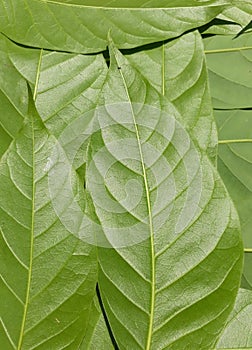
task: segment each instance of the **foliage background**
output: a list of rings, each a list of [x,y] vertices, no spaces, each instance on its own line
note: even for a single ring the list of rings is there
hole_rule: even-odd
[[[251,225],[252,190],[251,175],[251,93],[252,41],[251,24],[252,6],[250,2],[217,0],[195,1],[146,2],[138,0],[129,8],[129,1],[91,2],[75,1],[1,0],[0,5],[0,202],[0,282],[0,343],[4,350],[15,349],[81,349],[128,349],[171,349],[252,348],[251,317],[252,290],[251,255],[252,246]],[[99,265],[97,269],[97,251],[80,238],[76,228],[74,233],[58,218],[48,187],[48,174],[43,171],[51,165],[47,157],[64,135],[72,129],[69,144],[77,137],[75,123],[83,115],[101,104],[101,92],[105,102],[121,101],[126,98],[119,88],[122,84],[118,67],[122,72],[131,102],[142,102],[144,96],[149,104],[159,103],[161,108],[175,114],[203,156],[207,156],[218,170],[239,213],[245,250],[245,259],[240,291],[234,308],[226,325],[226,318],[231,311],[239,282],[240,266],[239,241],[231,242],[233,253],[223,259],[223,275],[229,264],[237,262],[221,300],[220,294],[212,301],[193,309],[191,314],[183,313],[183,309],[194,305],[196,288],[206,299],[210,292],[203,289],[208,285],[212,293],[223,278],[220,270],[212,261],[201,268],[209,271],[197,280],[182,274],[185,284],[175,284],[174,293],[185,299],[185,304],[175,303],[182,312],[182,317],[173,324],[168,322],[168,329],[149,342],[151,331],[146,337],[145,320],[135,308],[136,301],[145,309],[145,302],[150,296],[142,281],[131,268],[135,266],[148,276],[148,246],[142,245],[123,251],[99,250]],[[89,155],[85,143],[73,161],[74,171],[70,170],[74,199],[86,213],[93,214],[93,209],[83,185]],[[184,269],[180,265],[191,265],[179,259],[187,253],[179,248],[174,254],[174,258],[163,262],[163,270],[172,275],[171,266],[177,267],[175,274]],[[66,218],[79,218],[66,197],[61,209]],[[114,48],[109,54],[107,50],[109,30],[116,48],[122,49],[123,57]],[[229,232],[238,228],[234,213],[231,222],[227,224]],[[224,317],[214,319],[223,305],[229,305]],[[191,319],[188,329],[183,321],[204,310],[205,315]],[[214,247],[216,264],[221,261]],[[59,180],[58,188],[61,192],[65,185]],[[191,285],[188,295],[180,292]],[[225,212],[219,207],[220,214],[225,222]],[[220,307],[213,317],[214,304]],[[96,293],[97,279],[99,283],[98,300]],[[100,308],[103,302],[104,308],[105,320]],[[164,303],[172,308],[175,301]],[[208,230],[209,242],[214,234]],[[210,98],[214,109],[215,126]],[[136,88],[132,88],[132,81],[136,81]],[[149,92],[145,96],[140,92],[145,90]],[[166,101],[166,96],[176,109]],[[182,334],[177,339],[174,332]],[[71,163],[64,167],[71,170]],[[111,58],[109,74],[107,66]],[[191,257],[197,251],[191,249]],[[217,214],[211,209],[212,217]]]

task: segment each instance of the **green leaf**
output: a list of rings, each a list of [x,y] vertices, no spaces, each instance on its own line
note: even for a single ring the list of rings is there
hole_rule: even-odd
[[[204,34],[232,35],[236,35],[247,29],[249,29],[249,25],[251,21],[252,7],[251,3],[241,1],[233,0],[232,2],[234,6],[231,6],[224,10],[221,14],[217,16],[217,18],[213,20],[213,25],[212,25],[204,31]]]
[[[234,308],[228,320],[228,322],[222,335],[217,345],[217,349],[228,349],[226,348],[235,349],[251,349],[252,345],[252,336],[251,327],[252,321],[251,317],[252,311],[252,292],[244,289],[240,289],[237,298]]]
[[[241,30],[242,29],[240,25],[232,22],[227,22],[227,20],[223,20],[222,18],[216,18],[217,19],[213,20],[211,25],[210,26],[206,26],[207,29],[203,30],[203,34],[206,35],[237,35]],[[218,16],[220,17],[222,15]]]
[[[238,23],[243,27],[247,26],[250,23],[251,19],[252,7],[250,8],[249,9],[249,4],[237,4],[237,7],[232,7],[227,9],[223,11],[223,13],[219,16],[217,17],[227,20],[237,23]]]
[[[106,49],[108,32],[111,31],[116,44],[121,48],[129,48],[178,36],[186,31],[204,24],[217,16],[225,7],[229,6],[229,1],[223,0],[213,0],[201,1],[189,0],[170,1],[168,5],[166,0],[158,1],[136,0],[131,6],[127,0],[113,1],[86,1],[83,5],[83,1],[23,0],[13,0],[9,2],[0,0],[0,31],[14,41],[31,46],[56,50],[87,53],[96,52]]]
[[[0,74],[0,148],[0,159],[8,148],[11,142],[22,126],[24,116],[26,115],[28,108],[28,94],[26,82],[14,67],[7,54],[7,40],[0,34],[0,67],[1,65]]]
[[[57,145],[56,139],[48,133],[35,113],[32,109],[30,115],[26,118],[24,127],[16,137],[2,159],[0,165],[0,261],[0,299],[5,302],[0,303],[0,340],[1,348],[5,350],[14,349],[20,350],[43,349],[77,349],[82,340],[88,320],[90,306],[94,295],[97,276],[96,261],[96,256],[94,248],[78,239],[69,231],[56,214],[48,183],[49,166],[57,167],[57,161],[54,165],[50,160],[50,155]],[[62,193],[65,184],[57,177],[58,189]],[[78,186],[78,180],[73,173],[72,180]]]
[[[6,50],[8,53],[9,59],[18,72],[22,75],[27,82],[31,88],[34,96],[34,89],[36,84],[38,84],[38,80],[40,76],[41,57],[43,53],[43,49],[37,50],[39,49],[25,48],[15,44],[6,38]]]
[[[250,14],[251,16],[252,12],[252,5],[250,1],[242,0],[233,0],[233,4],[238,8],[246,13]]]
[[[215,37],[204,40],[207,51],[207,61],[209,70],[212,96],[215,107],[225,109],[214,111],[219,132],[219,154],[218,169],[235,204],[239,214],[242,232],[245,248],[252,249],[251,220],[252,201],[251,166],[252,136],[251,130],[252,124],[252,115],[250,110],[240,110],[241,107],[252,107],[251,98],[251,85],[250,81],[251,73],[252,47],[252,33],[246,33],[235,39],[231,37]],[[245,256],[244,273],[242,281],[243,287],[252,289],[252,277],[251,273],[252,259],[251,253],[246,252]]]
[[[252,72],[251,68],[252,54],[252,33],[247,33],[235,38],[232,36],[221,36],[211,37],[204,40],[207,57],[207,67],[208,67],[211,92],[214,107],[223,109],[242,108],[251,108],[252,78]]]
[[[89,160],[87,168],[87,187],[92,197],[96,214],[100,221],[104,234],[103,248],[100,240],[99,257],[99,285],[104,306],[116,340],[120,349],[199,349],[210,349],[215,343],[233,306],[238,289],[242,265],[242,249],[237,216],[227,193],[215,169],[206,156],[191,140],[188,133],[174,117],[176,113],[172,105],[158,94],[138,72],[134,70],[127,60],[111,46],[111,65],[107,79],[101,94],[100,108],[97,112],[97,131],[92,137],[89,150]]]
[[[204,34],[232,35],[237,35],[249,28],[249,24],[251,21],[251,12],[246,10],[248,9],[237,3],[237,1],[234,1],[234,5],[238,5],[233,7],[229,7],[226,9],[212,21],[212,23],[206,25],[207,29],[203,30]]]
[[[109,350],[114,350],[105,322],[102,314],[100,308],[97,297],[95,297],[90,313],[89,321],[88,326],[86,330],[85,337],[79,349],[80,350],[96,350],[100,349]]]
[[[85,115],[89,116],[88,112],[95,109],[100,90],[104,82],[107,71],[107,67],[104,59],[102,55],[93,55],[86,56],[82,55],[59,53],[43,51],[37,75],[39,76],[36,89],[36,107],[43,121],[49,130],[57,137],[72,123],[73,124],[79,120],[83,119]],[[92,115],[90,112],[90,119]]]
[[[178,39],[151,50],[145,50],[126,56],[131,63],[156,89],[170,100],[175,106],[183,117],[183,123],[190,132],[191,136],[199,145],[201,149],[208,152],[209,156],[215,159],[217,151],[216,150],[218,140],[214,118],[211,105],[206,66],[201,37],[199,33],[197,31],[184,35]]]
[[[219,147],[219,154],[218,169],[237,208],[239,214],[244,244],[245,248],[252,248],[251,228],[252,224],[251,214],[252,208],[252,186],[251,179],[252,163],[251,159],[252,143],[252,115],[251,111],[233,110],[235,111],[215,111],[216,120],[218,125],[220,142]],[[252,279],[251,270],[252,258],[251,253],[245,253],[244,275],[245,281],[241,284],[245,287],[252,289]]]
[[[102,55],[88,56],[73,54],[51,52],[44,50],[36,50],[20,47],[8,41],[8,51],[11,62],[29,83],[32,90],[36,106],[41,118],[49,131],[57,138],[63,147],[70,162],[74,164],[75,168],[80,168],[80,172],[82,177],[84,172],[83,165],[85,161],[85,149],[86,145],[85,141],[89,136],[86,130],[93,117],[99,94],[105,79],[107,72],[107,66]]]

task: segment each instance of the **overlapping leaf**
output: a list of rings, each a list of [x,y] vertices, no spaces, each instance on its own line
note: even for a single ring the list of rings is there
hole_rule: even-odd
[[[220,143],[219,146],[219,159],[218,166],[220,173],[239,212],[240,219],[245,248],[251,249],[252,245],[251,215],[252,205],[251,171],[252,133],[251,135],[252,119],[251,110],[240,110],[241,107],[252,108],[251,93],[251,83],[250,85],[252,48],[251,44],[252,36],[250,32],[242,35],[236,39],[229,37],[217,37],[206,39],[205,44],[207,52],[207,60],[210,73],[211,91],[212,93],[214,106],[218,108],[215,112],[216,121],[218,126]],[[251,253],[246,253],[245,258],[244,273],[242,285],[247,288],[252,288],[252,278],[251,274],[252,258]]]
[[[249,25],[251,21],[252,7],[250,2],[241,1],[237,0],[230,1],[231,6],[225,9],[221,14],[217,16],[218,17],[211,22],[213,23],[208,24],[206,30],[204,30],[204,34],[232,35],[237,35],[249,28]]]
[[[130,3],[126,0],[114,1],[85,1],[85,5],[83,1],[23,0],[14,0],[8,1],[0,0],[0,31],[17,42],[35,47],[86,53],[97,52],[106,49],[108,31],[112,32],[116,44],[121,48],[129,48],[177,36],[188,30],[207,23],[222,11],[230,3],[226,0],[190,1],[181,0],[177,1],[152,1],[138,0]]]
[[[162,46],[151,50],[144,50],[127,56],[129,60],[133,65],[156,89],[170,100],[176,107],[183,117],[183,122],[190,132],[191,136],[199,145],[202,150],[207,151],[210,157],[215,158],[216,156],[217,136],[215,123],[212,111],[205,61],[201,37],[199,33],[196,31],[185,35]]]
[[[102,91],[102,108],[98,117],[100,130],[93,136],[90,146],[90,160],[87,170],[87,187],[93,198],[95,209],[111,249],[99,247],[99,283],[105,308],[115,337],[120,349],[193,349],[197,348],[208,349],[213,346],[232,308],[236,294],[241,266],[242,254],[237,218],[228,195],[207,156],[194,147],[184,128],[173,118],[174,108],[155,91],[130,65],[113,47],[111,53],[112,62],[107,80]],[[182,206],[189,208],[187,198],[196,212],[189,214],[180,210]],[[188,164],[197,168],[190,179]],[[167,173],[166,162],[170,163],[171,171]],[[175,183],[175,193],[169,192]],[[154,153],[147,153],[149,146]],[[201,175],[204,180],[199,188]],[[199,153],[199,165],[196,161]],[[128,200],[130,193],[132,200]]]
[[[48,186],[48,182],[49,156],[57,143],[55,138],[49,135],[34,112],[27,119],[24,127],[3,157],[0,164],[0,223],[1,235],[0,273],[1,279],[0,296],[1,300],[0,309],[1,320],[0,325],[0,340],[1,348],[7,350],[16,349],[20,350],[43,349],[76,349],[82,341],[88,321],[89,310],[95,292],[96,276],[96,257],[94,249],[90,246],[79,240],[69,232],[56,215]],[[65,184],[59,184],[59,189]],[[73,180],[77,181],[76,175]]]
[[[100,308],[97,298],[95,298],[92,307],[90,314],[89,323],[85,335],[84,339],[79,349],[80,350],[95,350],[99,349],[110,350],[114,350],[104,319],[102,314]]]
[[[241,224],[245,248],[252,248],[252,232],[251,228],[252,223],[251,218],[252,203],[251,174],[252,169],[251,162],[252,141],[251,128],[252,116],[250,111],[238,111],[216,111],[216,120],[217,120],[220,132],[219,158],[218,167],[221,175],[235,203],[239,213]],[[252,258],[251,253],[245,253],[244,275],[243,286],[252,289],[252,281],[251,270]]]
[[[246,13],[250,14],[251,16],[252,12],[252,5],[250,1],[246,0],[233,0],[233,4],[238,8]]]
[[[250,23],[251,19],[251,13],[252,8],[250,7],[249,3],[237,3],[233,2],[238,6],[229,8],[223,11],[222,15],[217,16],[222,19],[232,21],[233,23],[237,23],[241,25],[243,27],[245,27]]]
[[[17,133],[22,126],[24,116],[26,115],[28,107],[28,94],[26,84],[26,82],[19,73],[18,73],[8,57],[6,41],[4,37],[0,35],[0,109],[0,159]]]
[[[236,38],[232,36],[218,36],[205,39],[205,46],[207,54],[207,64],[209,72],[209,77],[211,89],[211,94],[214,107],[224,109],[251,108],[252,78],[251,62],[252,60],[252,37],[251,33],[247,33]]]
[[[4,125],[2,154],[7,150],[12,138],[16,138],[0,163],[0,220],[2,248],[0,256],[1,282],[0,297],[7,302],[0,306],[0,347],[7,349],[108,349],[113,348],[97,303],[91,306],[96,279],[94,250],[77,239],[57,217],[47,179],[51,165],[50,150],[60,143],[75,168],[85,163],[90,123],[94,120],[100,89],[104,95],[105,108],[98,108],[98,116],[105,116],[105,120],[99,121],[89,149],[97,168],[88,167],[89,185],[97,180],[107,161],[116,160],[106,175],[104,192],[100,192],[100,186],[89,188],[106,237],[108,225],[124,243],[124,248],[100,249],[100,269],[99,282],[113,332],[121,349],[180,349],[184,347],[208,349],[214,344],[232,307],[237,289],[241,262],[237,217],[222,184],[205,155],[206,149],[211,156],[215,155],[216,136],[210,107],[206,72],[200,36],[195,32],[143,54],[135,54],[132,62],[158,90],[172,100],[184,118],[164,99],[115,51],[109,77],[105,81],[106,65],[101,55],[91,56],[50,52],[46,48],[77,52],[94,52],[105,49],[109,29],[119,47],[128,48],[181,35],[184,31],[211,21],[229,3],[225,1],[175,1],[164,3],[137,1],[129,9],[128,1],[90,2],[85,4],[81,1],[0,0],[0,30],[13,39],[41,49],[26,49],[9,43],[1,36],[0,60],[7,69],[0,72],[0,101],[6,112],[21,122],[14,125],[5,113],[0,119]],[[24,77],[30,83],[37,108],[52,137],[35,116],[29,119],[20,135],[16,136],[26,114],[28,100]],[[138,222],[145,239],[139,238],[139,231],[134,231],[138,244],[126,246],[127,237],[120,237],[120,232]],[[145,148],[146,143],[160,153],[155,163]],[[73,177],[83,202],[85,197],[74,172]],[[65,185],[60,178],[55,187],[65,195]],[[156,60],[155,71],[149,62],[144,66],[143,59]],[[111,149],[111,142],[119,142],[120,147]],[[180,123],[185,124],[196,146]],[[74,220],[74,211],[70,210],[69,221]],[[162,222],[161,228],[156,229],[156,219]],[[97,205],[97,199],[106,204],[102,208]],[[101,149],[105,158],[96,157]],[[141,193],[139,204],[134,202]],[[135,159],[129,159],[133,151]],[[148,114],[146,104],[151,106]],[[127,125],[128,116],[132,121]]]
[[[86,127],[92,118],[98,95],[104,79],[104,75],[107,71],[107,66],[101,56],[88,56],[55,53],[51,53],[44,50],[35,50],[23,48],[13,44],[5,39],[6,48],[4,53],[10,57],[10,62],[28,82],[32,90],[34,98],[38,106],[41,116],[51,133],[58,137],[61,144],[65,149],[66,155],[70,158],[72,154],[78,153],[79,157],[76,163],[76,167],[81,166],[85,161],[85,150],[80,151],[84,138],[88,136],[85,132]],[[92,309],[88,314],[89,325],[88,329],[91,336],[93,331],[93,336],[89,339],[85,336],[84,346],[88,346],[92,347],[98,336],[96,333],[101,331],[102,323],[102,317],[98,311],[100,306],[96,306],[96,313]],[[59,181],[63,182],[64,174],[68,172],[64,170],[59,176]],[[80,332],[85,330],[85,322],[81,323]],[[74,163],[76,159],[67,159],[66,157],[65,161]],[[50,165],[48,154],[46,167]],[[80,234],[75,230],[73,234],[77,236]],[[97,317],[101,318],[99,323]],[[56,208],[52,208],[52,213],[55,209]],[[106,344],[111,341],[108,339]],[[67,217],[72,214],[66,214]],[[51,112],[56,109],[55,113]],[[60,200],[62,203],[62,195]]]
[[[36,106],[41,118],[49,131],[59,139],[72,163],[76,157],[80,157],[75,163],[77,168],[84,163],[85,154],[85,150],[79,151],[88,136],[87,129],[89,124],[92,120],[100,90],[103,84],[107,71],[107,67],[102,55],[89,56],[51,52],[43,50],[34,50],[22,48],[12,44],[8,43],[9,56],[12,63],[16,68],[30,84],[34,97]]]
[[[77,119],[88,111],[95,108],[99,90],[102,86],[107,71],[107,67],[104,60],[101,55],[87,56],[81,55],[51,52],[44,50],[38,50],[26,49],[10,43],[8,45],[10,59],[12,63],[30,84],[33,91],[36,106],[43,121],[51,132],[58,137],[69,123]]]
[[[244,289],[240,289],[237,298],[234,309],[229,317],[228,322],[224,331],[217,345],[217,349],[251,349],[252,345],[252,320],[251,316],[252,312],[252,292]]]

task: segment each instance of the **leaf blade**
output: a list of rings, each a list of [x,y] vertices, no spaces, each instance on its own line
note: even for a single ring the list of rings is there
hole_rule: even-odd
[[[100,127],[91,141],[91,152],[87,174],[87,187],[93,199],[96,213],[99,218],[107,239],[111,241],[113,249],[99,248],[99,284],[104,305],[117,342],[120,348],[149,349],[182,348],[187,344],[193,349],[204,339],[204,347],[209,348],[215,343],[218,332],[225,324],[225,320],[232,307],[236,293],[232,293],[236,277],[240,274],[242,255],[240,241],[236,230],[238,222],[233,207],[221,182],[203,152],[200,157],[203,170],[203,178],[210,180],[207,186],[210,190],[203,189],[201,209],[191,224],[192,228],[185,226],[180,235],[176,236],[171,223],[177,223],[175,218],[181,205],[179,194],[169,222],[164,221],[164,228],[156,231],[152,241],[145,232],[141,240],[127,245],[128,237],[123,229],[126,221],[128,226],[133,225],[136,239],[138,232],[134,225],[135,220],[140,220],[148,232],[148,207],[145,193],[133,210],[129,208],[123,193],[124,181],[136,179],[144,187],[143,173],[141,179],[141,156],[134,153],[135,164],[125,160],[123,148],[127,146],[126,156],[130,157],[131,152],[139,147],[133,121],[131,126],[128,118],[132,115],[133,107],[140,132],[141,146],[146,146],[144,141],[156,138],[154,127],[151,139],[144,127],[149,119],[145,111],[141,117],[139,103],[144,101],[169,111],[169,115],[177,115],[172,106],[157,93],[131,66],[117,51],[113,50],[110,70],[102,94],[101,105],[106,107],[98,116]],[[184,141],[188,137],[184,128],[173,119],[168,119],[170,124],[168,130],[175,139],[180,134],[184,135]],[[209,213],[214,213],[210,235],[205,231],[203,236],[193,236],[196,227],[210,221]],[[211,269],[216,270],[216,261],[220,267],[226,265],[212,281],[204,271]],[[113,205],[102,201],[107,194],[100,189],[104,180],[107,191],[113,199]],[[167,127],[161,113],[156,121],[154,111],[151,115],[153,124],[157,127],[159,121],[163,128]],[[118,242],[113,234],[116,229],[122,232],[122,245],[116,246]],[[197,240],[208,237],[195,253]],[[175,295],[180,288],[181,294],[174,306]],[[197,283],[204,284],[204,290],[195,287]],[[184,289],[191,285],[193,289],[184,294]],[[149,155],[145,148],[145,167]],[[153,181],[149,171],[150,165],[148,165],[148,180]],[[218,301],[226,299],[225,305],[220,306]],[[192,237],[196,240],[189,247],[188,243]],[[151,253],[155,249],[155,266]],[[153,315],[153,294],[155,299],[154,316]],[[153,284],[153,265],[156,279]],[[131,141],[127,143],[127,138],[133,135]],[[113,148],[113,140],[119,144]],[[138,191],[134,186],[130,193]],[[165,274],[165,267],[169,270],[169,274]],[[123,204],[126,212],[121,211]],[[124,140],[120,146],[120,137]],[[115,156],[115,162],[109,160]],[[152,205],[155,196],[151,196]],[[173,300],[172,304],[164,301]],[[134,172],[134,176],[130,173],[130,169]],[[122,112],[123,119],[119,119]],[[114,168],[107,165],[114,164]],[[120,108],[115,105],[119,102]],[[106,175],[103,179],[103,170]],[[103,153],[99,156],[101,149]]]
[[[230,316],[226,327],[224,331],[220,340],[219,340],[216,348],[218,349],[235,348],[239,349],[244,348],[244,349],[248,348],[252,346],[251,339],[251,333],[250,324],[251,326],[250,317],[251,319],[252,294],[250,290],[240,289],[237,298],[235,306]]]
[[[107,2],[91,2],[84,5],[77,2],[63,2],[29,0],[29,2],[12,0],[12,4],[5,4],[3,0],[0,2],[1,22],[0,30],[13,40],[30,46],[58,50],[87,53],[98,52],[106,49],[108,32],[111,28],[116,44],[121,48],[127,48],[141,45],[156,41],[178,36],[188,30],[208,22],[223,10],[229,3],[223,0],[209,0],[207,4],[184,1],[173,2],[168,6],[166,1],[158,5],[154,2],[138,1],[129,7],[128,3],[124,1],[116,2],[111,5]],[[16,10],[13,16],[12,6]],[[191,14],[192,10],[194,14],[192,18]],[[96,17],[96,21],[90,20]],[[71,23],[70,28],[67,23]],[[141,26],[137,25],[140,21]]]
[[[183,117],[181,121],[189,131],[191,129],[191,134],[195,142],[199,143],[202,150],[207,151],[210,157],[215,161],[217,153],[217,145],[218,141],[216,127],[210,101],[210,93],[207,81],[207,74],[206,65],[201,37],[197,30],[184,35],[180,38],[157,48],[136,53],[130,54],[126,56],[131,63],[160,93],[168,98],[175,106]],[[203,134],[202,129],[205,131]]]
[[[0,150],[0,158],[4,154],[11,142],[22,126],[24,116],[26,115],[28,108],[28,94],[25,80],[20,75],[12,64],[8,56],[7,41],[1,34],[0,39],[0,63],[3,68],[0,72],[0,97],[1,101],[0,106],[0,135],[1,139]]]
[[[56,139],[49,135],[33,111],[32,117],[26,118],[26,125],[12,143],[9,149],[1,161],[1,203],[1,239],[4,243],[1,248],[1,275],[7,283],[1,291],[1,297],[5,296],[6,304],[1,305],[1,324],[5,324],[6,333],[0,335],[0,344],[7,344],[8,333],[12,342],[12,348],[10,344],[5,348],[26,349],[52,347],[56,349],[67,345],[76,348],[82,340],[88,318],[88,311],[95,292],[96,274],[96,255],[94,249],[71,234],[60,221],[54,211],[47,184],[48,178],[45,171],[48,155],[55,145]],[[12,199],[6,202],[6,194]],[[35,119],[33,125],[31,118]]]

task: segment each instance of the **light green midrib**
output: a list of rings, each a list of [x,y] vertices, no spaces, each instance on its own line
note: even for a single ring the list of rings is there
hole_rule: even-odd
[[[164,97],[165,93],[165,45],[163,41],[162,50],[162,94]]]
[[[56,5],[60,6],[76,8],[87,9],[92,9],[97,10],[95,9],[102,10],[124,10],[137,11],[142,10],[146,11],[161,10],[173,10],[184,9],[211,8],[216,7],[218,8],[223,7],[229,5],[228,1],[222,4],[208,4],[207,6],[203,4],[201,4],[197,6],[193,6],[183,7],[184,6],[176,7],[136,7],[138,8],[130,7],[108,7],[100,6],[84,5],[80,4],[66,3],[58,1],[52,0],[39,0],[42,2],[48,4]]]
[[[227,139],[225,140],[219,140],[218,143],[221,144],[237,143],[252,143],[252,139]]]
[[[36,75],[34,90],[33,96],[33,100],[35,101],[37,97],[38,89],[38,85],[40,76],[42,61],[43,53],[43,49],[41,49],[40,52],[38,64]]]
[[[34,171],[35,163],[34,159],[35,141],[33,120],[33,116],[31,117],[32,135],[32,208],[31,227],[30,248],[30,257],[29,268],[27,286],[26,297],[22,322],[21,327],[19,340],[17,350],[21,350],[22,345],[24,336],[25,325],[27,316],[29,301],[30,297],[31,281],[32,276],[33,258],[34,235],[35,210],[35,184]]]
[[[31,226],[30,249],[30,258],[29,267],[26,296],[24,310],[19,339],[18,346],[17,350],[21,350],[22,345],[24,336],[25,326],[27,315],[30,296],[31,282],[32,277],[33,259],[34,237],[34,233],[35,211],[35,141],[34,126],[34,122],[33,115],[31,115],[32,141],[32,209]],[[36,100],[39,81],[42,61],[43,49],[41,49],[37,68],[36,77],[33,97],[35,103],[35,99]]]
[[[151,296],[150,317],[149,326],[146,345],[146,350],[150,350],[152,337],[154,317],[155,299],[155,284],[156,280],[155,269],[155,260],[154,237],[154,231],[153,227],[152,214],[149,190],[147,176],[145,167],[143,154],[141,144],[139,132],[136,121],[133,109],[132,108],[131,100],[128,92],[127,85],[121,70],[120,72],[124,85],[128,100],[129,100],[131,109],[132,116],[136,132],[137,142],[138,144],[140,157],[143,171],[143,175],[145,187],[147,201],[147,205],[149,218],[150,236],[151,244]]]
[[[247,50],[251,50],[252,48],[252,46],[248,46],[246,47],[233,48],[221,49],[205,50],[204,53],[207,54],[222,53],[231,52],[235,52]]]

